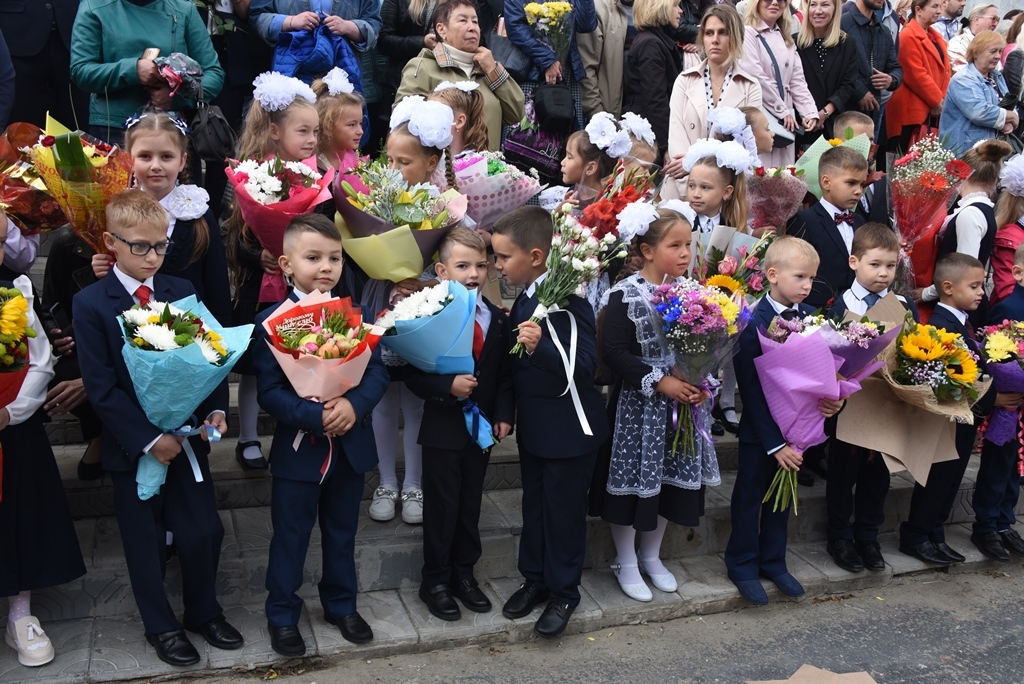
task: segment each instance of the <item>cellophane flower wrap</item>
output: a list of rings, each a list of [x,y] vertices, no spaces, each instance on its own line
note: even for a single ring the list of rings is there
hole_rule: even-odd
[[[139,404],[150,423],[166,432],[182,435],[198,434],[197,430],[184,429],[201,403],[224,381],[248,345],[253,325],[224,328],[194,295],[171,303],[152,301],[145,306],[137,305],[119,314],[125,341],[122,347],[122,356],[132,381]],[[140,458],[136,475],[139,497],[145,500],[157,494],[166,477],[166,467],[148,453]],[[203,479],[186,437],[182,445],[188,455],[197,482]],[[183,379],[187,379],[188,387],[183,389]]]
[[[338,213],[336,221],[343,235],[346,253],[373,279],[396,281],[419,277],[436,252],[442,239],[465,215],[468,203],[466,197],[453,190],[441,193],[437,187],[430,184],[409,185],[398,170],[389,169],[385,158],[357,165],[356,174],[367,190],[361,191],[346,180],[339,181],[334,198]]]
[[[760,167],[755,169],[753,175],[748,177],[747,184],[748,199],[750,203],[750,226],[755,229],[772,227],[779,230],[801,207],[808,190],[808,184],[803,173],[794,166],[767,168]]]
[[[472,351],[477,291],[468,289],[456,281],[445,280],[433,286],[423,289],[396,303],[393,308],[377,320],[376,324],[385,331],[380,343],[395,352],[413,366],[427,373],[448,374],[473,374],[475,366]]]
[[[28,300],[17,287],[0,288],[0,410],[16,399],[28,374],[30,355],[27,339],[36,337],[36,331],[30,327],[28,318],[29,308]],[[2,502],[3,458],[2,442],[0,442],[0,502]],[[0,438],[4,434],[0,430]]]
[[[43,136],[40,127],[27,123],[13,123],[0,136],[0,208],[4,209],[8,217],[16,223],[23,235],[33,235],[62,226],[67,220],[60,206],[53,197],[40,177],[29,155],[29,151]]]
[[[531,168],[528,174],[505,162],[501,152],[480,152],[455,160],[454,167],[459,193],[467,197],[466,215],[475,221],[478,229],[487,230],[504,214],[523,205],[542,189],[537,171]]]
[[[763,272],[764,256],[775,235],[770,233],[753,240],[752,244],[745,241],[723,250],[711,243],[706,251],[699,250],[694,259],[693,278],[706,286],[719,288],[730,296],[741,295],[754,300],[764,293],[767,282]],[[737,232],[735,237],[752,238]]]
[[[285,300],[263,323],[268,346],[299,397],[322,403],[341,396],[361,381],[374,350],[383,332],[379,327],[364,322],[361,313],[349,298],[336,298],[327,293],[315,292],[298,301]]]
[[[101,237],[106,228],[105,206],[112,196],[128,188],[133,165],[130,154],[80,131],[72,132],[47,116],[47,126],[43,136],[28,152],[37,173],[75,231],[97,254],[106,252]]]
[[[263,160],[230,160],[225,172],[232,186],[244,221],[263,247],[276,258],[282,256],[284,231],[293,218],[310,213],[317,205],[331,198],[331,181],[335,170],[330,167],[324,175],[318,172],[315,156],[301,162],[286,162],[275,155]],[[287,296],[287,288],[283,276],[263,273],[259,302],[279,302]]]
[[[810,146],[796,162],[795,167],[801,174],[807,185],[810,192],[820,199],[822,195],[819,183],[819,165],[821,156],[826,152],[834,147],[841,146],[853,149],[868,159],[871,152],[871,141],[865,133],[855,137],[827,139],[822,135]]]
[[[656,287],[650,303],[665,347],[672,354],[676,371],[684,381],[713,395],[718,384],[708,376],[727,358],[731,356],[740,334],[750,319],[751,313],[742,296],[731,297],[715,287],[708,287],[688,279]],[[698,413],[711,410],[709,400],[696,406],[674,402],[672,427],[674,431],[671,454],[675,458],[680,446],[685,454],[695,454],[696,426],[705,422]],[[710,442],[710,435],[703,435]]]
[[[985,328],[981,332],[983,343],[981,351],[986,360],[986,371],[992,378],[996,392],[1024,393],[1024,330],[1024,322],[1016,321],[1004,321],[1003,323]],[[983,437],[994,444],[1001,446],[1017,437],[1020,411],[995,406],[989,420]]]
[[[542,3],[532,2],[526,4],[524,10],[527,21],[537,37],[551,48],[559,62],[565,65],[573,32],[572,13],[572,5],[568,2],[556,1]]]

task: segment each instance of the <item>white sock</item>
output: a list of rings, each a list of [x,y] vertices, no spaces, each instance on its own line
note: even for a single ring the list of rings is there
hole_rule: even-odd
[[[13,630],[15,622],[31,614],[30,605],[30,601],[31,591],[23,591],[16,595],[8,598],[9,604],[8,626]]]
[[[722,409],[725,419],[730,422],[738,423],[738,418],[734,408],[724,408]]]
[[[238,442],[242,443],[258,441],[258,421],[259,407],[257,397],[257,386],[256,377],[251,375],[241,375],[238,386],[239,432]],[[243,457],[247,459],[258,459],[261,455],[259,448],[252,446],[244,448]]]
[[[637,557],[634,544],[635,544],[636,532],[632,526],[609,524],[617,554],[616,562],[622,566],[631,565],[635,567],[623,567],[619,570],[618,577],[621,583],[628,584],[638,584],[643,581],[637,566]]]
[[[639,556],[649,574],[660,575],[669,573],[660,559],[660,549],[667,527],[668,522],[666,518],[659,516],[656,530],[640,533]]]
[[[411,488],[421,489],[422,469],[422,448],[418,442],[418,436],[423,415],[424,400],[418,397],[402,383],[401,390],[401,407],[403,419],[403,450],[405,473],[404,471],[403,490]]]

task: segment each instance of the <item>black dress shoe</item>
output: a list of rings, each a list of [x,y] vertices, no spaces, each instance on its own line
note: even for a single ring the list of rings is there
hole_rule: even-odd
[[[721,424],[726,431],[734,435],[738,434],[739,424],[738,422],[728,420],[725,414],[726,409],[716,404],[712,411],[713,418]]]
[[[1001,536],[995,532],[990,532],[986,533],[973,533],[970,538],[972,542],[982,554],[991,559],[1004,563],[1010,563],[1010,556],[1003,545]]]
[[[711,427],[711,432],[712,436],[725,436],[725,428],[718,422],[714,422]]]
[[[548,600],[548,590],[538,583],[527,581],[507,600],[503,607],[502,612],[505,617],[511,619],[518,619],[530,614],[536,606]]]
[[[200,662],[200,655],[182,629],[155,635],[147,635],[147,640],[153,647],[159,659],[172,666],[189,666]]]
[[[1024,556],[1024,540],[1013,528],[998,533],[1001,537],[1004,548],[1012,554],[1020,556]]]
[[[566,602],[556,599],[551,599],[541,616],[534,625],[534,631],[540,636],[546,638],[556,638],[563,633],[575,608]]]
[[[949,559],[953,563],[962,563],[966,561],[966,557],[951,548],[944,542],[933,543],[939,553]]]
[[[814,476],[807,470],[806,466],[801,466],[797,473],[797,481],[799,486],[813,486],[814,482]]]
[[[324,616],[325,621],[338,627],[342,634],[343,638],[352,643],[359,644],[369,643],[373,638],[372,630],[358,612],[346,616],[337,617],[326,614]]]
[[[244,640],[241,634],[221,615],[194,629],[189,627],[189,631],[199,633],[210,645],[222,650],[235,650],[241,648],[244,644]]]
[[[855,573],[865,570],[865,565],[855,548],[853,542],[846,540],[838,540],[827,543],[827,551],[837,565],[844,570]]]
[[[84,482],[97,480],[102,478],[104,471],[101,462],[91,463],[86,463],[83,457],[79,462],[77,468],[77,476],[79,480]]]
[[[453,597],[448,584],[442,583],[429,588],[422,584],[419,590],[419,598],[427,607],[430,613],[439,619],[447,621],[453,621],[461,619],[461,612]]]
[[[930,564],[941,566],[946,566],[951,565],[953,561],[938,551],[934,544],[928,540],[919,544],[913,545],[900,543],[899,547],[899,551],[904,554],[917,558],[923,562]]]
[[[885,571],[886,565],[880,550],[880,546],[877,541],[857,541],[856,548],[866,569],[873,571]]]
[[[475,579],[465,579],[453,584],[451,591],[452,595],[460,600],[467,609],[479,613],[486,613],[492,611],[492,604],[485,594],[481,591],[478,584]]]
[[[236,460],[244,470],[253,470],[255,471],[268,469],[268,464],[265,458],[261,454],[258,458],[252,459],[245,458],[244,453],[246,448],[253,446],[260,450],[262,444],[257,441],[251,441],[249,442],[241,442],[237,443],[235,448]]]
[[[268,624],[268,629],[271,639],[271,645],[273,650],[277,653],[286,657],[302,657],[306,652],[306,648],[302,637],[297,626],[289,626],[279,627]]]

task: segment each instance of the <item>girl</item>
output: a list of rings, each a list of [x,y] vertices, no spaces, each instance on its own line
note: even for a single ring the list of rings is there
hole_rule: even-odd
[[[563,183],[569,188],[566,194],[565,199],[575,199],[585,204],[597,197],[604,187],[604,179],[614,171],[616,161],[606,150],[593,143],[587,131],[577,131],[570,135],[566,143],[566,153],[561,165]]]
[[[719,224],[737,228],[740,232],[747,232],[748,208],[746,197],[746,181],[745,174],[726,167],[720,167],[715,156],[708,156],[698,160],[690,170],[687,182],[687,200],[697,216],[697,231],[703,233],[710,232]]]
[[[454,83],[445,81],[438,85],[428,99],[446,104],[452,109],[455,122],[453,128],[450,149],[453,158],[457,158],[465,154],[489,149],[489,131],[484,110],[485,102],[477,83],[470,81],[461,81]]]
[[[363,113],[364,101],[362,95],[354,90],[346,72],[335,66],[324,77],[313,82],[312,87],[317,97],[316,108],[319,117],[320,131],[318,150],[318,164],[324,167],[334,166],[340,174],[350,171],[360,162],[358,151],[363,134]]]
[[[709,399],[703,391],[671,375],[673,360],[664,350],[648,305],[656,286],[683,278],[690,264],[691,226],[680,212],[662,207],[653,221],[639,229],[631,247],[644,261],[640,271],[619,281],[608,293],[601,335],[602,362],[621,380],[612,390],[609,405],[615,407],[615,424],[608,461],[598,466],[590,511],[609,522],[617,554],[612,568],[624,593],[638,601],[649,601],[654,597],[640,574],[644,572],[658,589],[668,592],[677,591],[676,579],[660,560],[659,553],[668,522],[695,527],[704,511],[704,486],[721,483],[714,445],[702,436],[711,426],[707,412],[700,414],[705,424],[698,432],[695,453],[671,455],[669,428],[673,400],[697,406]],[[641,531],[638,556],[635,550],[637,531]]]
[[[304,161],[316,154],[319,123],[314,91],[299,80],[290,78],[276,81],[277,88],[264,86],[269,80],[264,73],[254,81],[256,88],[236,150],[238,159],[263,159],[276,153],[285,161]],[[259,310],[277,302],[259,302],[259,295],[263,272],[274,276],[280,274],[276,256],[263,248],[243,219],[237,202],[233,202],[230,216],[226,222],[226,241],[234,298],[232,325],[252,324]],[[257,402],[256,379],[248,350],[234,367],[242,375],[238,387],[239,417],[239,436],[235,456],[244,469],[266,469],[267,465],[261,451],[257,430],[259,407]]]
[[[1024,156],[1015,156],[1006,163],[1001,178],[1003,189],[996,205],[995,217],[998,228],[995,237],[991,259],[993,272],[994,289],[992,295],[992,304],[996,303],[1010,294],[1013,290],[1015,282],[1012,272],[1016,248],[1024,241]]]
[[[47,384],[53,376],[50,346],[33,308],[32,286],[28,278],[22,275],[14,284],[24,294],[27,306],[25,323],[39,334],[28,340],[30,362],[27,375],[17,396],[11,403],[0,407],[0,439],[3,449],[3,472],[0,508],[0,596],[8,597],[9,608],[5,641],[17,651],[19,663],[29,667],[41,666],[53,660],[54,649],[37,618],[31,615],[30,602],[32,590],[64,584],[84,575],[86,571],[58,469],[44,428],[42,407],[47,393]],[[0,209],[0,261],[3,257],[8,222]]]
[[[764,112],[758,108],[752,107],[741,107],[740,111],[744,114],[747,124],[750,128],[755,142],[756,154],[760,155],[770,153],[774,148],[774,133]]]

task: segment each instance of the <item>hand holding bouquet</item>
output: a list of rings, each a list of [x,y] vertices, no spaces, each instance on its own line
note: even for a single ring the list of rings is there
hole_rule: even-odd
[[[788,222],[798,211],[808,190],[808,183],[803,172],[794,166],[766,168],[761,167],[754,169],[753,175],[748,178],[748,196],[750,203],[751,229],[772,228],[777,230]]]
[[[987,362],[986,370],[992,377],[996,392],[1024,393],[1024,326],[1024,322],[1004,321],[1003,323],[985,328],[981,332],[984,342],[982,350]],[[985,439],[997,445],[1005,444],[1017,436],[1019,412],[996,406],[990,418],[985,434]]]
[[[572,15],[572,6],[569,2],[559,1],[550,1],[542,3],[531,2],[525,5],[524,9],[527,21],[533,29],[538,38],[552,49],[558,61],[565,65],[573,32]]]

